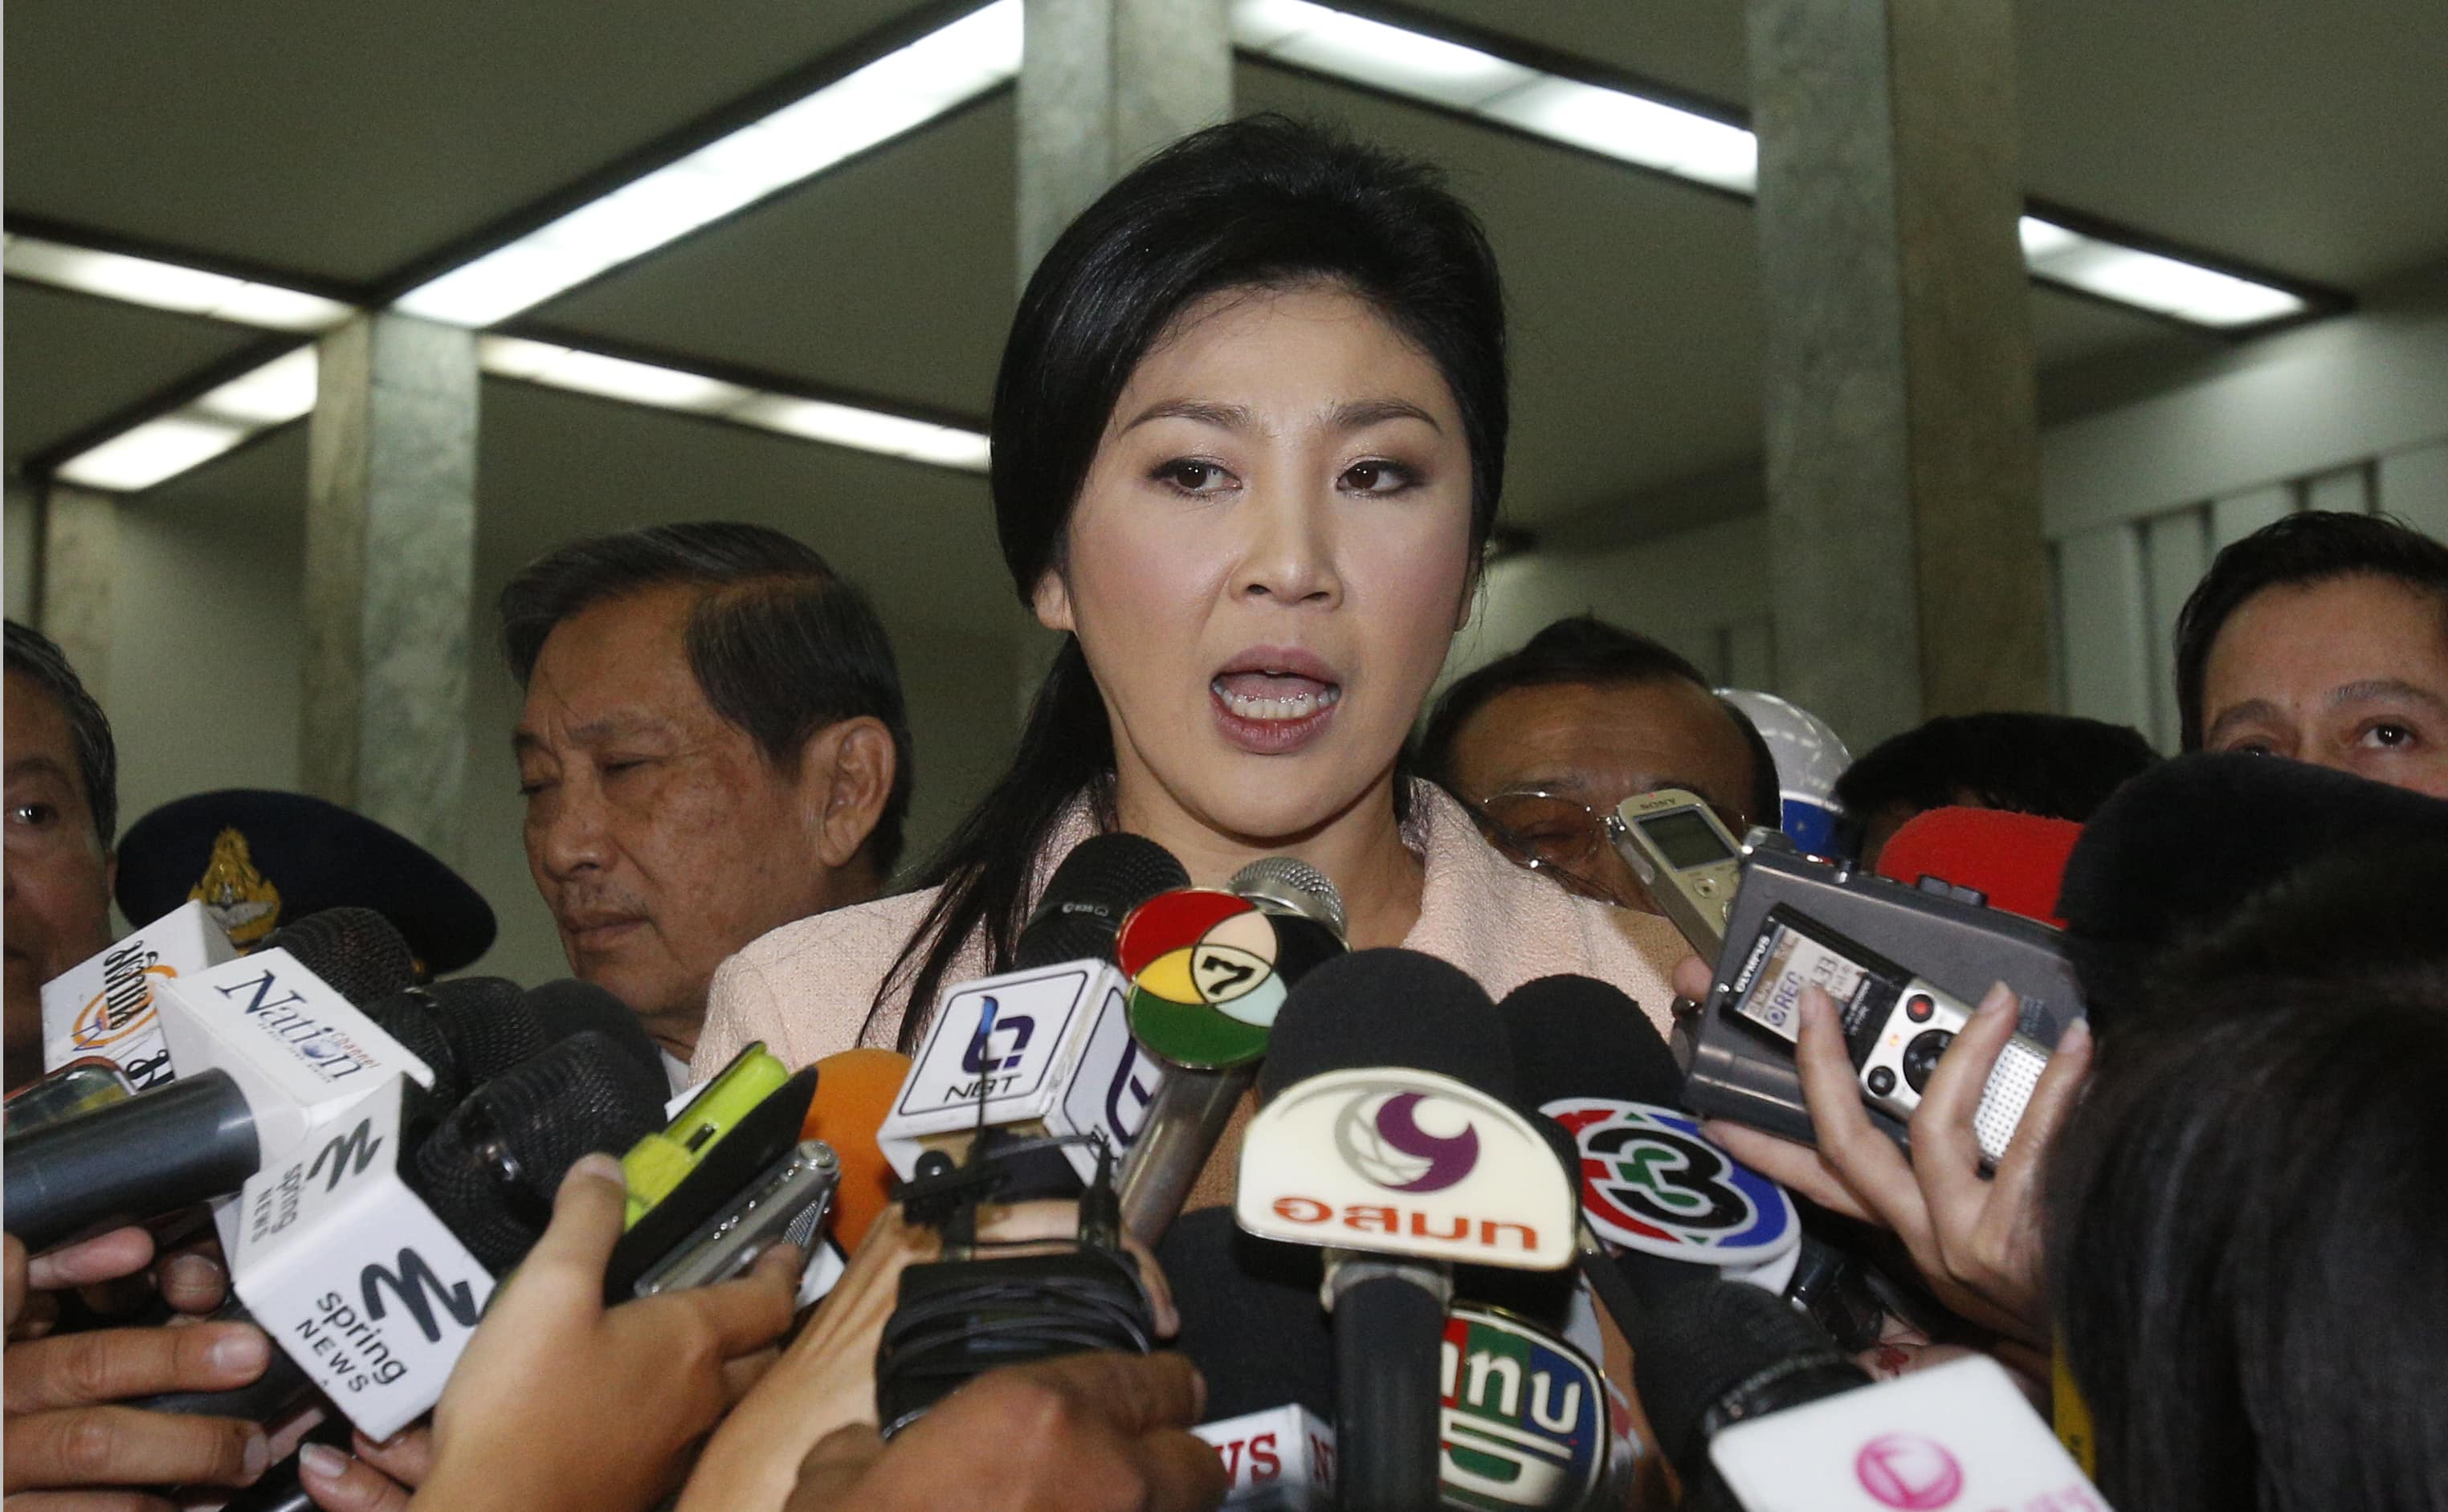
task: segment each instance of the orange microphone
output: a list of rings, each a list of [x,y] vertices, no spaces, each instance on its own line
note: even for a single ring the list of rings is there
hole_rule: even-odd
[[[876,1146],[876,1133],[909,1072],[909,1058],[892,1050],[855,1047],[816,1061],[817,1084],[800,1138],[821,1139],[834,1149],[843,1170],[833,1199],[832,1236],[846,1254],[855,1252],[874,1219],[889,1203],[893,1173]]]
[[[2061,877],[2083,826],[2069,821],[2012,812],[1961,807],[1945,807],[1924,811],[1903,825],[1881,852],[1876,868],[1878,874],[1913,887],[1928,876],[1982,893],[1990,906],[2059,928],[2065,924],[2057,909]]]

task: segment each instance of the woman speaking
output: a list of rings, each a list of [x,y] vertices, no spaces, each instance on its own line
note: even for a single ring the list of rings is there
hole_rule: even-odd
[[[1551,972],[1583,972],[1622,987],[1665,1029],[1669,967],[1685,949],[1663,921],[1574,897],[1488,849],[1458,803],[1400,772],[1402,747],[1471,602],[1501,492],[1508,415],[1502,292],[1484,232],[1426,167],[1276,118],[1251,118],[1190,136],[1119,181],[1066,230],[1027,283],[1005,348],[993,401],[991,485],[999,540],[1020,597],[1066,641],[1034,701],[1013,762],[927,869],[920,890],[798,921],[756,940],[717,973],[696,1064],[717,1069],[752,1039],[799,1064],[858,1043],[915,1046],[940,987],[1008,967],[1021,924],[1056,865],[1085,836],[1117,829],[1155,839],[1211,887],[1260,855],[1293,853],[1327,873],[1345,898],[1353,947],[1400,945],[1454,962],[1495,997]]]

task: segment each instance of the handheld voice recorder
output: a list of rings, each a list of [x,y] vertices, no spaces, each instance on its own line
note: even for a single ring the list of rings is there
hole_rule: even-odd
[[[1942,1054],[1973,1014],[1962,1002],[1900,966],[1788,906],[1772,907],[1733,977],[1727,1003],[1731,1011],[1787,1040],[1797,1039],[1800,992],[1807,986],[1818,986],[1834,1000],[1864,1098],[1870,1104],[1900,1119],[1909,1119]],[[2001,1159],[2051,1053],[2040,1043],[2018,1033],[2001,1052],[1983,1091],[1974,1120],[1976,1139],[1987,1163]]]
[[[1713,962],[1722,951],[1728,920],[1740,879],[1741,849],[1704,800],[1685,789],[1664,789],[1630,797],[1618,806],[1609,828],[1617,850],[1646,888],[1653,901],[1698,954]]]

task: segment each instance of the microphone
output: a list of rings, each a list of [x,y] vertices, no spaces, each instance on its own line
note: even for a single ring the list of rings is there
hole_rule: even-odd
[[[1585,1256],[1594,1286],[1628,1338],[1639,1330],[1638,1318],[1682,1287],[1726,1275],[1781,1292],[1796,1267],[1803,1234],[1797,1211],[1783,1187],[1739,1163],[1712,1141],[1678,1105],[1681,1078],[1671,1052],[1634,1001],[1608,984],[1567,973],[1524,984],[1500,1005],[1515,1057],[1522,1102],[1551,1117],[1573,1138],[1581,1214],[1587,1228],[1608,1250]],[[1630,1296],[1605,1283],[1608,1269],[1620,1278]]]
[[[839,1052],[816,1061],[817,1085],[800,1132],[801,1139],[821,1139],[833,1148],[843,1170],[832,1200],[832,1241],[846,1253],[856,1251],[872,1223],[891,1202],[892,1173],[877,1147],[875,1135],[910,1068],[910,1058],[893,1051],[861,1047]]]
[[[155,987],[163,981],[201,971],[234,958],[239,953],[201,903],[192,901],[139,928],[43,986],[40,993],[46,1069],[55,1071],[82,1057],[100,1056],[112,1061],[139,1092],[167,1082],[176,1075],[159,1022]]]
[[[1187,884],[1187,874],[1162,848],[1139,835],[1092,835],[1062,860],[1017,944],[1017,969],[947,987],[876,1142],[904,1179],[916,1175],[920,1155],[933,1149],[959,1162],[982,1129],[1021,1136],[1098,1136],[1113,1150],[1127,1149],[1141,1125],[1157,1072],[1134,1043],[1126,1014],[1127,979],[1114,966],[1115,939],[1132,909],[1151,896]],[[1098,1156],[1084,1139],[1060,1146],[1070,1177],[1083,1184],[1094,1178]]]
[[[1376,949],[1352,953],[1314,968],[1284,1003],[1258,1081],[1261,1108],[1245,1134],[1234,1212],[1240,1228],[1258,1236],[1326,1248],[1324,1294],[1333,1320],[1342,1484],[1347,1505],[1360,1509],[1425,1507],[1436,1500],[1440,1404],[1434,1389],[1454,1261],[1555,1271],[1572,1263],[1575,1207],[1570,1185],[1541,1135],[1511,1106],[1513,1058],[1486,995],[1455,967],[1413,951]]]
[[[1706,1457],[1710,1441],[1727,1426],[1866,1386],[1869,1378],[1815,1323],[1776,1298],[1754,1288],[1721,1282],[1693,1289],[1653,1316],[1634,1343],[1635,1384],[1657,1445],[1684,1483],[1684,1506],[1695,1510],[1736,1506]]]
[[[1457,1303],[1446,1318],[1441,1352],[1441,1504],[1481,1507],[1573,1508],[1600,1505],[1597,1495],[1610,1478],[1608,1399],[1601,1371],[1588,1356],[1554,1334],[1510,1312]]]
[[[1756,1290],[1718,1282],[1691,1292],[1637,1341],[1635,1380],[1659,1445],[1683,1479],[1683,1507],[1702,1512],[1889,1512],[1900,1507],[2103,1508],[2105,1503],[2001,1367],[1986,1356],[1971,1355],[1873,1385],[1815,1324]]]
[[[1132,977],[1131,1024],[1142,1049],[1166,1062],[1144,1121],[1119,1174],[1119,1194],[1123,1230],[1152,1247],[1179,1212],[1251,1084],[1278,1002],[1313,966],[1345,952],[1346,913],[1338,892],[1323,872],[1293,857],[1273,855],[1251,863],[1234,875],[1222,894],[1191,890],[1152,898],[1127,920],[1116,947],[1122,970]]]
[[[2226,921],[2254,893],[2324,855],[2390,843],[2448,850],[2448,801],[2306,763],[2242,754],[2191,754],[2170,759],[2129,779],[2095,812],[2066,865],[2059,909],[2066,922],[2066,946],[2097,1027],[2110,1034],[2116,1015],[2147,1011],[2146,979],[2152,967],[2173,947]]]
[[[396,1083],[404,1074],[430,1084],[432,1072],[359,1008],[346,993],[376,997],[408,985],[407,946],[380,916],[364,909],[333,909],[275,932],[258,951],[154,985],[172,1063],[187,1074],[142,1095],[21,1135],[5,1145],[5,1225],[36,1253],[77,1238],[236,1192],[266,1158],[347,1115],[382,1083]],[[220,1213],[224,1249],[235,1252],[234,1216]]]
[[[1903,884],[1939,891],[2062,928],[2065,922],[2056,912],[2062,875],[2084,827],[2070,821],[2013,812],[1962,807],[1944,807],[1922,812],[1900,828],[1880,853],[1876,873]]]

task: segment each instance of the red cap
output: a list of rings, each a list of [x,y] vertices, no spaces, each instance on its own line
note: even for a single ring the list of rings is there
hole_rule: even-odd
[[[2083,828],[2074,822],[2005,811],[1946,806],[1922,812],[1901,827],[1881,852],[1876,868],[1879,875],[1912,886],[1927,875],[1984,893],[1991,906],[2063,928],[2057,910],[2062,871]]]

